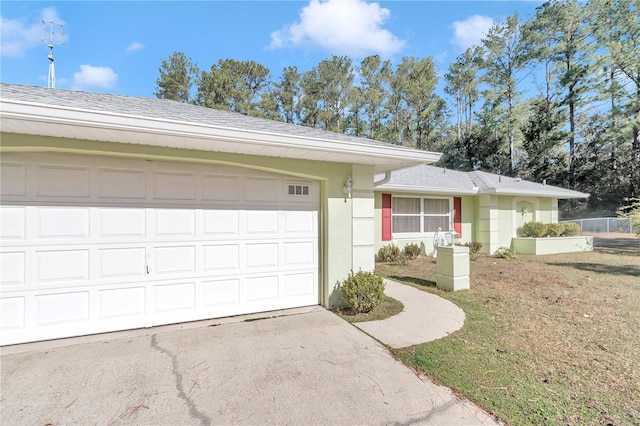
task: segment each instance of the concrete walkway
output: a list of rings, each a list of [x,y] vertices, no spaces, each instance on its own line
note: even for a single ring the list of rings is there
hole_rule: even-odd
[[[418,289],[389,280],[385,280],[385,294],[404,303],[404,311],[399,314],[384,320],[356,323],[356,326],[381,342],[391,347],[396,348],[411,346],[435,340],[446,336],[462,327],[465,320],[465,315],[464,311],[452,303],[433,294],[418,290]]]

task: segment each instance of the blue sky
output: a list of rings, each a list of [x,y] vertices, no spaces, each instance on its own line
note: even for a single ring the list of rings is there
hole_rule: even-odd
[[[532,16],[541,1],[391,1],[369,2],[362,0],[250,1],[63,1],[51,2],[2,0],[1,11],[0,81],[46,87],[49,63],[47,43],[42,41],[42,20],[63,25],[63,44],[54,46],[56,87],[61,88],[152,97],[161,62],[175,51],[182,51],[206,71],[220,59],[254,60],[269,68],[275,81],[286,66],[297,66],[299,71],[306,71],[333,54],[348,55],[357,63],[365,56],[376,53],[397,64],[403,56],[433,57],[441,73],[445,73],[450,63],[468,46],[478,42],[489,27],[517,11],[523,20]]]

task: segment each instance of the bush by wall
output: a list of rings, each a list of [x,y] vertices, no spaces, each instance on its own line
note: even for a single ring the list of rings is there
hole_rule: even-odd
[[[384,246],[380,248],[376,257],[376,260],[380,262],[391,263],[398,263],[404,266],[408,261],[408,257],[399,247],[392,243],[391,244]]]
[[[551,223],[546,226],[548,226],[547,235],[551,237],[557,237],[562,236],[565,232],[565,227],[564,223]]]
[[[404,255],[408,257],[411,261],[415,259],[421,254],[421,250],[420,246],[414,243],[411,243],[406,245],[403,250]]]
[[[472,241],[470,242],[466,242],[462,244],[458,244],[469,248],[469,254],[470,260],[476,260],[480,251],[481,250],[483,246],[481,242]]]
[[[581,230],[579,225],[573,222],[557,223],[527,222],[519,230],[519,234],[524,237],[536,238],[549,237],[574,236],[580,234]]]
[[[579,224],[572,222],[565,222],[564,225],[564,230],[561,236],[575,236],[580,234],[581,233],[581,229]]]
[[[341,294],[344,300],[353,311],[359,313],[365,313],[370,311],[374,308],[379,305],[383,298],[385,286],[382,277],[372,272],[367,272],[359,271],[354,274],[352,270],[347,279],[342,282],[340,289]]]

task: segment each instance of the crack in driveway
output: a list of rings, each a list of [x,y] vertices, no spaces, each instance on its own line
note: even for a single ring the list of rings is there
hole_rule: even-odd
[[[207,426],[211,425],[211,419],[207,415],[200,411],[190,397],[184,390],[183,377],[179,370],[177,356],[170,351],[159,346],[157,340],[157,335],[153,334],[151,341],[151,347],[161,352],[160,353],[168,355],[172,359],[173,374],[176,380],[176,388],[178,392],[178,396],[188,405],[190,414],[193,418],[200,420],[203,425]]]

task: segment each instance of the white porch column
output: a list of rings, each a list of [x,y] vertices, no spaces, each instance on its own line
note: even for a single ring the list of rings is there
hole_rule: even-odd
[[[369,166],[352,165],[352,173],[353,187],[351,196],[352,216],[352,257],[353,271],[356,272],[361,269],[364,271],[373,271],[375,267],[375,215],[373,185],[373,180],[374,174],[373,167]]]

